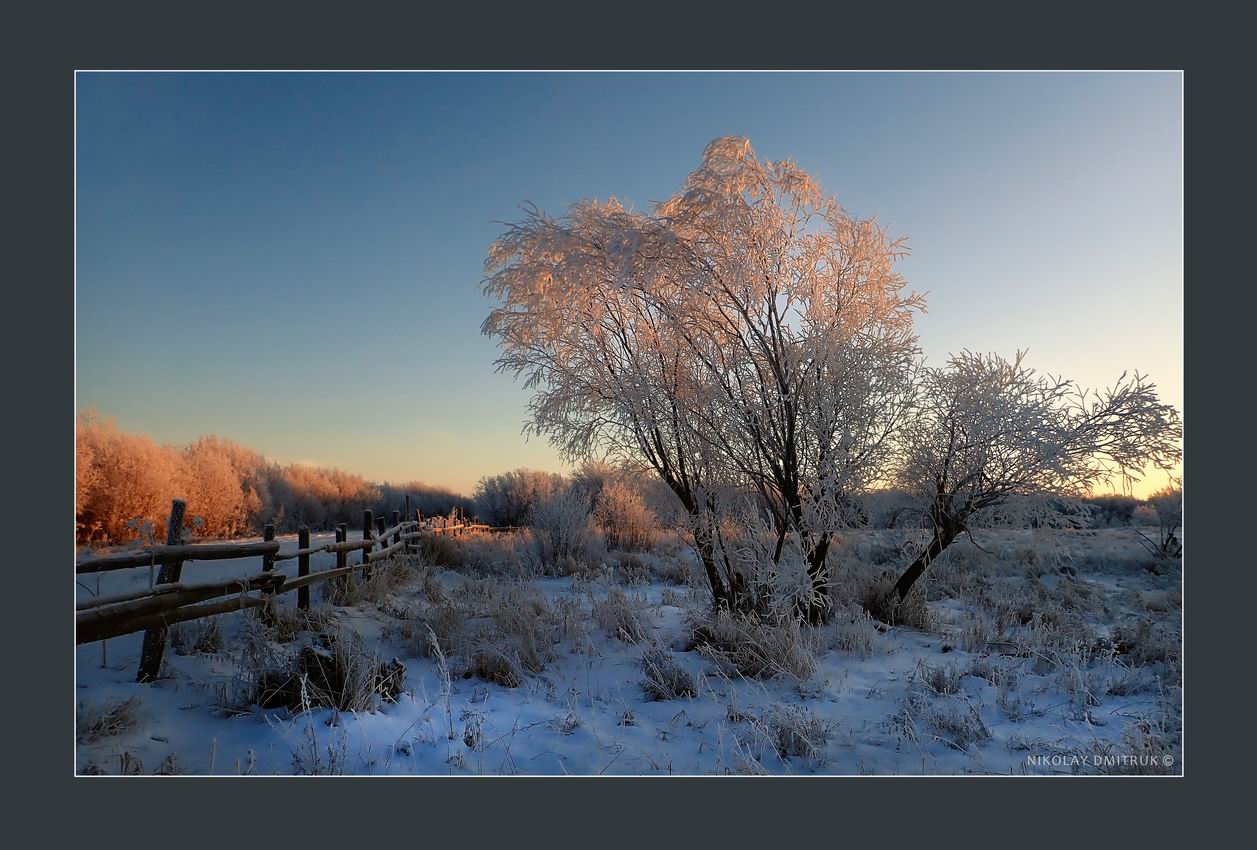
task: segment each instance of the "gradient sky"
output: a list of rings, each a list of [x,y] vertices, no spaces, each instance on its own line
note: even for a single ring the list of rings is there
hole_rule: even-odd
[[[1180,74],[78,74],[77,79],[77,405],[114,417],[122,428],[176,444],[209,432],[236,439],[276,459],[336,466],[379,480],[421,480],[469,491],[480,476],[519,466],[563,468],[546,442],[520,436],[526,393],[492,368],[496,346],[478,330],[491,304],[479,292],[487,246],[527,200],[555,214],[581,198],[616,196],[641,210],[675,192],[714,136],[746,135],[762,157],[794,159],[855,214],[875,217],[907,240],[913,255],[900,266],[914,289],[929,292],[929,312],[917,322],[923,348],[933,363],[962,348],[1012,353],[1027,348],[1029,365],[1098,386],[1133,368],[1150,374],[1170,402],[1182,408],[1182,84]],[[1136,493],[1165,484],[1159,476]]]

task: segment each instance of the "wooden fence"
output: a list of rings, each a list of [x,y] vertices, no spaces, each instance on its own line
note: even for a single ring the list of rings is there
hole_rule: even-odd
[[[187,544],[180,542],[186,503],[176,499],[172,504],[166,545],[154,545],[139,551],[90,558],[76,564],[76,575],[142,567],[161,568],[154,584],[148,588],[80,601],[76,605],[76,645],[145,630],[137,681],[148,682],[157,676],[165,649],[169,625],[247,608],[258,608],[263,617],[273,621],[275,597],[296,590],[298,610],[308,610],[310,585],[339,578],[351,583],[356,571],[369,578],[371,565],[410,550],[424,534],[462,535],[473,530],[498,531],[511,530],[444,518],[424,522],[417,512],[414,519],[403,519],[402,511],[392,510],[391,523],[364,510],[362,540],[349,541],[347,524],[337,526],[334,543],[311,547],[308,527],[298,528],[298,550],[281,554],[273,523],[265,526],[262,542]],[[261,573],[249,577],[198,583],[181,582],[185,562],[244,558],[261,557]],[[336,568],[310,573],[310,556],[324,552],[336,554]],[[276,562],[297,559],[297,576],[290,578],[274,570]],[[362,551],[360,563],[348,565],[349,552]],[[408,497],[405,516],[411,516]]]

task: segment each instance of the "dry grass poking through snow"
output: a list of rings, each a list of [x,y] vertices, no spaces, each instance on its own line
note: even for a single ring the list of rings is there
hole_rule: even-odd
[[[264,710],[285,709],[294,714],[321,707],[328,707],[341,711],[368,712],[377,709],[380,700],[395,701],[405,680],[405,668],[398,659],[382,662],[355,631],[335,623],[325,615],[312,618],[302,615],[292,617],[300,625],[293,627],[291,634],[281,633],[255,619],[246,620],[232,653],[235,672],[233,686],[223,695],[222,708],[231,713],[254,707]],[[305,635],[297,647],[289,648],[282,645],[296,640],[298,635]]]
[[[509,688],[519,687],[527,676],[542,674],[566,644],[576,651],[587,643],[587,630],[576,600],[549,601],[537,588],[518,582],[505,583],[494,579],[462,577],[450,591],[434,581],[425,582],[425,594],[431,602],[389,629],[389,634],[402,642],[414,656],[427,658],[436,655],[433,636],[442,654],[451,657],[455,671],[466,678],[477,678]]]
[[[424,575],[427,569],[421,557],[400,555],[371,566],[370,576],[363,577],[359,572],[338,580],[334,579],[322,584],[322,600],[338,607],[352,607],[364,604],[384,605],[398,588]]]
[[[137,697],[132,697],[103,705],[88,705],[80,704],[76,713],[76,741],[82,744],[117,735],[138,726],[141,720],[141,700]]]
[[[647,633],[643,620],[647,607],[644,599],[637,597],[629,597],[622,589],[614,588],[603,599],[594,599],[591,607],[593,620],[607,635],[628,643],[638,643],[646,639]]]
[[[978,710],[966,697],[957,696],[934,699],[924,690],[914,690],[904,699],[899,712],[890,720],[910,741],[936,740],[953,749],[964,751],[973,745],[990,740],[993,736],[990,728],[982,718]]]
[[[170,648],[179,655],[212,655],[221,652],[223,648],[223,642],[216,617],[203,621],[194,621],[175,624],[169,631]]]
[[[693,623],[690,644],[705,658],[713,662],[725,675],[737,675],[752,679],[786,678],[800,682],[809,680],[816,674],[819,640],[815,631],[801,625],[796,619],[788,618],[780,622],[764,620],[754,615],[735,615],[725,610]]]
[[[819,767],[824,762],[823,753],[833,734],[833,725],[825,722],[810,709],[800,706],[777,703],[772,705],[762,716],[752,719],[752,724],[764,735],[781,759],[797,758],[805,760],[812,767]]]
[[[656,701],[668,700],[698,696],[698,689],[691,674],[684,668],[666,651],[658,648],[650,648],[643,653],[640,664],[643,675],[642,688],[648,699]]]
[[[1107,535],[1096,552],[1082,534],[991,533],[986,553],[966,543],[932,566],[908,600],[887,607],[887,592],[911,534],[855,533],[834,558],[832,621],[823,626],[709,610],[709,590],[694,558],[675,550],[601,553],[596,562],[571,558],[543,564],[529,535],[432,536],[422,558],[376,565],[371,578],[341,589],[335,601],[355,611],[320,606],[306,616],[283,604],[269,628],[253,612],[173,627],[169,662],[176,678],[213,669],[224,714],[268,712],[264,726],[307,733],[284,741],[280,763],[263,756],[257,772],[328,774],[400,769],[381,764],[374,752],[406,753],[401,772],[678,772],[795,772],[825,769],[840,773],[1045,772],[1026,765],[1025,753],[1087,754],[1077,772],[1177,772],[1181,754],[1182,598],[1170,566],[1149,572]],[[166,734],[173,691],[162,687],[145,697],[144,733],[113,740],[142,723],[130,676],[79,665],[113,689],[80,706],[75,728],[80,743],[106,739],[107,758],[87,751],[81,772],[135,773],[159,763],[168,752],[140,742],[115,764],[120,744]],[[199,755],[175,739],[190,763],[169,770],[203,770]],[[235,724],[219,743],[249,724],[211,716],[200,722]],[[418,722],[398,744],[394,734],[417,716]],[[376,728],[395,737],[382,743]]]

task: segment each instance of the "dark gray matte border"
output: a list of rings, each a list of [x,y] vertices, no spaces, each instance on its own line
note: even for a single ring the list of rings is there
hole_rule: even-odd
[[[1243,332],[1221,327],[1246,311],[1227,297],[1249,287],[1245,262],[1227,262],[1247,244],[1237,230],[1252,215],[1235,209],[1227,179],[1247,137],[1230,125],[1246,98],[1229,90],[1240,70],[1207,67],[1216,57],[1243,56],[1238,20],[1190,20],[1184,9],[1165,16],[1144,5],[1108,15],[1098,9],[999,5],[967,16],[948,3],[926,13],[875,5],[858,14],[836,5],[828,13],[781,6],[709,14],[682,8],[580,4],[562,14],[521,3],[506,15],[476,4],[459,20],[445,10],[317,4],[97,4],[80,10],[62,2],[10,15],[11,90],[6,160],[20,188],[6,199],[18,265],[5,275],[20,301],[8,312],[8,373],[17,377],[8,418],[17,470],[9,476],[8,507],[12,534],[22,533],[25,548],[10,563],[8,704],[22,719],[10,727],[8,773],[30,804],[9,796],[25,814],[36,815],[35,799],[50,805],[38,818],[39,837],[119,839],[128,846],[193,839],[260,844],[272,835],[290,840],[351,835],[358,842],[403,837],[422,845],[449,828],[473,846],[504,838],[538,843],[568,836],[587,843],[622,837],[672,845],[689,829],[709,841],[728,829],[745,841],[841,842],[861,827],[878,843],[902,843],[914,832],[949,841],[995,837],[1008,844],[1039,836],[1088,842],[1150,830],[1167,842],[1189,798],[1199,803],[1242,781],[1234,769],[1247,772],[1228,742],[1241,740],[1248,724],[1237,690],[1246,677],[1223,655],[1229,624],[1249,621],[1237,612],[1241,589],[1214,590],[1250,569],[1247,548],[1233,547],[1225,531],[1240,528],[1235,460],[1221,453],[1250,442],[1238,433],[1248,411],[1215,404],[1233,384],[1240,363],[1223,366],[1220,348]],[[72,779],[73,716],[69,591],[73,509],[72,112],[73,69],[212,68],[623,67],[631,63],[652,67],[1186,68],[1187,128],[1187,323],[1190,399],[1189,573],[1208,565],[1189,593],[1185,778],[1180,780],[991,780],[799,779],[789,780],[253,780],[97,781]]]

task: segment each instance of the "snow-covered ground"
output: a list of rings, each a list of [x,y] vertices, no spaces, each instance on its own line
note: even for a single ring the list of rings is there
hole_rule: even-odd
[[[320,631],[352,630],[382,662],[398,658],[406,668],[402,695],[362,712],[265,710],[244,703],[252,657],[289,658],[315,634],[264,635],[252,611],[217,617],[221,643],[206,653],[167,651],[167,675],[151,685],[134,684],[141,634],[77,647],[76,695],[81,723],[136,697],[116,727],[81,738],[76,751],[79,773],[496,775],[501,774],[1035,774],[1112,771],[1181,773],[1180,700],[1181,568],[1142,556],[1132,528],[1091,532],[993,531],[979,538],[985,550],[961,543],[924,578],[931,622],[886,628],[845,609],[833,625],[803,632],[816,670],[770,678],[747,678],[691,646],[692,623],[704,612],[703,587],[693,575],[688,587],[660,580],[691,560],[683,549],[631,559],[614,552],[591,576],[519,579],[505,570],[407,568],[384,596],[347,607],[315,605],[331,619]],[[463,675],[474,640],[448,647],[445,662],[426,651],[426,625],[441,610],[465,618],[464,632],[544,611],[542,670],[522,671],[518,688]],[[836,559],[836,583],[856,583],[894,568],[895,532],[856,533]],[[643,692],[642,652],[659,646],[692,676],[697,695],[651,701]],[[147,568],[86,577],[78,594],[113,593],[149,582]],[[184,580],[254,575],[261,559],[188,564]],[[629,641],[613,624],[625,612],[643,629]],[[332,567],[334,555],[315,556],[314,570]],[[204,622],[181,627],[194,640]],[[295,573],[296,560],[278,566]]]

